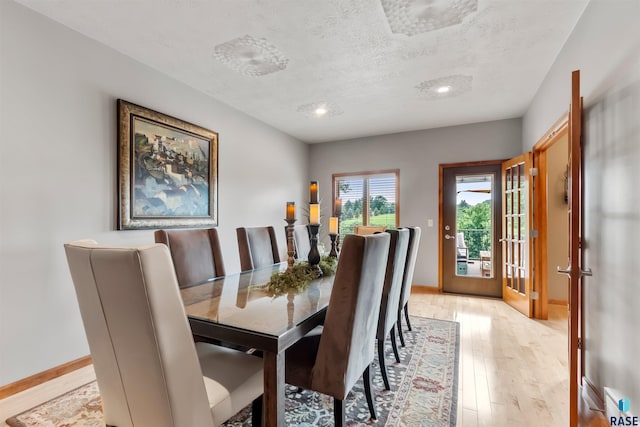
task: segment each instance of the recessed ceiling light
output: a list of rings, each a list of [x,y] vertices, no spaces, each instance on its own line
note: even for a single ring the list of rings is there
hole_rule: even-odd
[[[339,106],[334,103],[324,100],[319,101],[299,106],[296,111],[303,113],[306,117],[311,118],[325,117],[335,116],[343,114],[343,110]]]
[[[470,92],[472,89],[472,85],[473,77],[466,75],[451,75],[422,82],[415,87],[418,89],[422,97],[431,100],[444,100]]]

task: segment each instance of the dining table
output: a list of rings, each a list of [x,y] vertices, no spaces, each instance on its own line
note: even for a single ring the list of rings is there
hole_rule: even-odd
[[[287,270],[287,262],[219,277],[181,289],[182,299],[193,335],[202,337],[245,349],[254,349],[262,353],[264,369],[263,426],[285,426],[285,351],[318,325],[322,324],[329,301],[333,283],[333,276],[318,277],[301,290],[292,289],[275,295],[267,286],[272,274]]]

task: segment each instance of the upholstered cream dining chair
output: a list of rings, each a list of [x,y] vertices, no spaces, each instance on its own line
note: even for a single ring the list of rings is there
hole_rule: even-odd
[[[258,358],[233,350],[204,343],[194,344],[180,295],[175,273],[168,248],[161,243],[131,248],[98,246],[94,241],[77,241],[65,245],[66,254],[76,292],[101,396],[106,425],[121,427],[143,426],[166,427],[194,427],[219,425],[249,404],[254,401],[254,423],[260,422],[263,381],[262,361]]]
[[[405,345],[404,337],[402,331],[402,314],[403,310],[408,329],[410,332],[412,329],[408,309],[408,301],[410,296],[414,273],[421,236],[421,228],[417,226],[413,227],[406,227],[410,233],[406,263],[403,278],[403,282],[398,311],[397,328],[400,341],[403,348]]]
[[[386,369],[386,364],[384,353],[386,337],[390,336],[392,347],[396,361],[400,363],[395,334],[395,328],[397,321],[397,310],[400,302],[400,298],[403,285],[403,279],[407,256],[410,233],[409,229],[401,228],[396,230],[388,230],[387,232],[391,237],[383,290],[378,323],[377,338],[379,363],[385,389],[391,390]]]
[[[299,225],[295,225],[293,229],[293,235],[295,254],[294,252],[295,259],[302,260],[306,261],[311,250],[310,237],[308,225],[304,224]],[[286,226],[285,228],[285,236],[286,234]]]

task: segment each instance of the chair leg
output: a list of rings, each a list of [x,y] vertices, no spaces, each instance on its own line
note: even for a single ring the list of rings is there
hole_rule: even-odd
[[[384,339],[380,340],[379,338],[378,343],[378,353],[379,363],[383,380],[385,387],[386,390],[390,390],[390,386],[389,381],[387,375],[384,354]]]
[[[395,331],[395,325],[391,328],[390,335],[392,347],[395,358],[398,363],[400,363],[400,358],[398,352],[396,340]]]
[[[377,416],[375,404],[375,400],[372,393],[371,384],[371,364],[365,370],[363,375],[363,379],[366,399],[368,407],[371,415],[372,420],[377,420]]]
[[[345,405],[344,400],[334,399],[334,423],[336,427],[342,427],[346,424],[345,421]]]
[[[408,328],[409,331],[412,331],[408,310],[408,302],[404,307],[404,312],[406,321]]]
[[[405,348],[405,343],[402,330],[402,310],[401,308],[398,312],[397,327],[398,333],[400,340],[401,346]]]
[[[252,427],[261,427],[262,423],[263,401],[263,396],[261,395],[252,402]]]

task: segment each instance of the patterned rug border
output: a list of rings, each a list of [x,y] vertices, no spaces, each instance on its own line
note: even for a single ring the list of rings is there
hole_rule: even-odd
[[[457,414],[459,378],[459,370],[460,348],[460,323],[455,321],[443,320],[444,321],[454,322],[456,325],[456,344],[454,364],[454,381],[452,389],[451,427],[455,427],[457,423]],[[441,320],[439,319],[432,319],[435,320]]]
[[[455,325],[455,336],[453,356],[453,365],[450,408],[449,427],[455,427],[457,423],[458,395],[459,385],[460,344],[460,323],[453,320],[441,319],[429,317],[410,315],[411,319],[423,319],[427,321],[431,321],[444,322]],[[95,380],[86,383],[24,411],[5,420],[8,425],[12,427],[28,427],[32,424],[25,424],[19,418],[39,408],[58,400],[62,400],[95,382]],[[406,399],[406,395],[409,391],[410,385],[406,385],[407,389],[405,395],[401,396],[401,384],[398,384],[392,400]],[[414,375],[408,375],[411,366],[406,366],[406,370],[402,375],[404,382],[407,378],[412,379]],[[416,327],[412,324],[412,333],[403,327],[403,334],[407,339],[407,335],[416,332]],[[392,423],[392,417],[390,412],[384,426],[396,425]],[[410,364],[414,364],[413,369],[418,369],[419,358],[414,361],[412,356]],[[62,424],[64,427],[68,424]],[[385,352],[389,351],[388,348]],[[399,419],[394,420],[399,421]]]
[[[29,427],[21,421],[18,418],[40,407],[48,404],[59,399],[62,399],[95,382],[95,380],[92,380],[60,395],[54,397],[34,406],[15,415],[5,420],[5,423],[12,427]]]

